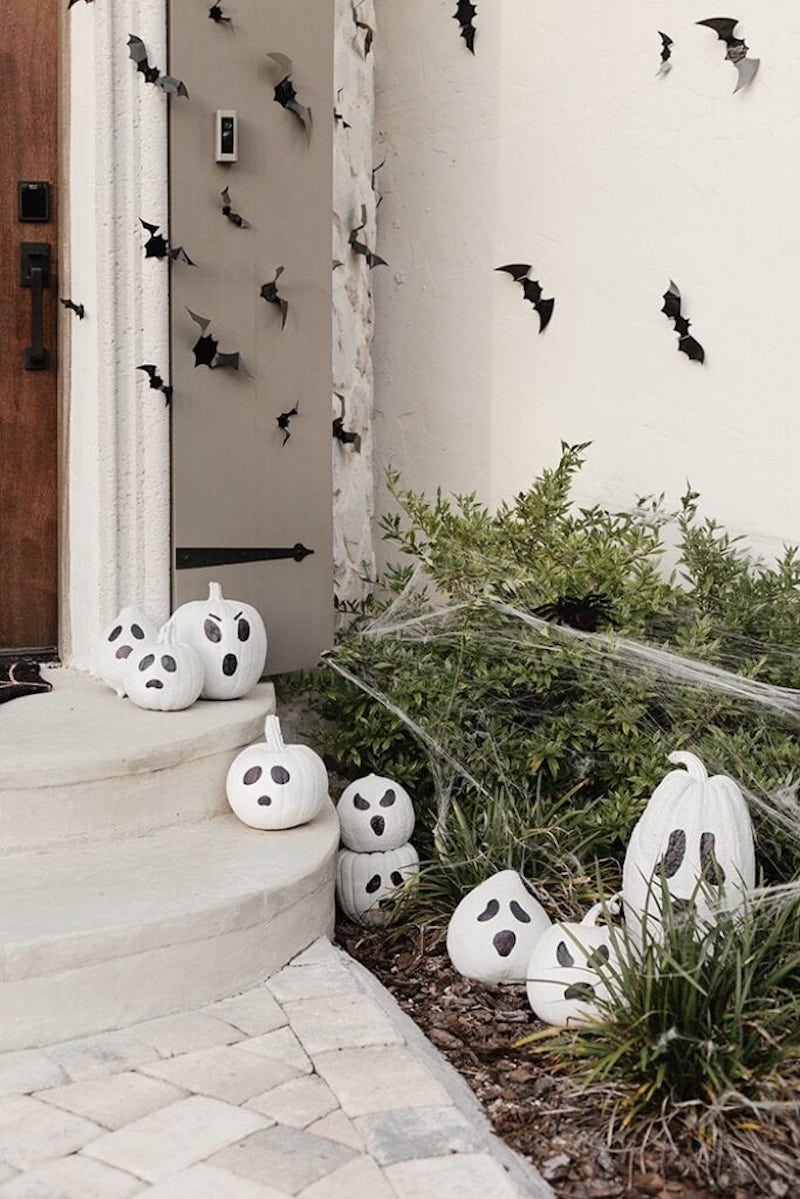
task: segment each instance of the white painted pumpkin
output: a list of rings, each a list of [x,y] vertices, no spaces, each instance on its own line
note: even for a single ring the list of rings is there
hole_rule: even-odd
[[[598,920],[603,912],[603,904],[597,903],[586,915],[580,923],[560,922],[553,924],[535,944],[527,969],[527,993],[529,1002],[538,1019],[552,1025],[570,1025],[603,1016],[596,1001],[609,998],[608,976],[602,977],[603,967],[613,968],[617,960],[608,926],[598,925]]]
[[[336,807],[340,822],[342,846],[355,851],[364,852],[397,848],[409,841],[414,829],[415,815],[412,801],[404,788],[391,780],[372,773],[351,783],[343,792]]]
[[[278,716],[268,715],[265,722],[265,741],[245,748],[234,760],[227,773],[226,792],[229,804],[237,817],[250,827],[265,830],[287,829],[312,821],[323,809],[327,801],[327,773],[321,759],[306,746],[283,743]]]
[[[176,642],[174,629],[167,624],[154,639],[145,641],[128,656],[125,665],[124,684],[129,698],[140,708],[161,711],[182,710],[192,705],[200,696],[203,684],[203,668],[199,657],[192,647]]]
[[[240,601],[231,601],[223,598],[220,583],[210,582],[208,600],[187,602],[174,612],[169,622],[175,628],[178,641],[192,646],[199,653],[204,669],[203,697],[207,699],[226,700],[238,698],[248,693],[260,679],[265,666],[267,647],[267,635],[263,620],[255,608]]]
[[[660,937],[663,886],[669,891],[674,907],[693,904],[702,923],[721,911],[734,911],[743,904],[746,892],[755,886],[755,857],[751,819],[744,797],[735,782],[723,774],[709,778],[701,761],[694,754],[677,751],[669,755],[669,761],[686,768],[670,771],[654,792],[633,831],[626,852],[623,871],[623,894],[627,926],[633,940],[640,945],[644,934]]]
[[[343,849],[338,852],[336,875],[336,894],[339,905],[346,916],[358,923],[368,926],[376,926],[388,923],[388,916],[380,904],[391,897],[418,874],[420,862],[413,845],[407,844],[392,850],[363,853]]]
[[[448,928],[446,946],[452,965],[462,975],[491,985],[525,981],[527,966],[536,942],[551,925],[549,917],[515,870],[505,870],[495,874],[464,896],[453,913]]]
[[[98,676],[121,697],[126,694],[124,680],[126,661],[133,650],[144,642],[155,640],[158,630],[158,625],[136,606],[126,606],[121,610],[116,618],[103,632],[96,646],[96,667]]]

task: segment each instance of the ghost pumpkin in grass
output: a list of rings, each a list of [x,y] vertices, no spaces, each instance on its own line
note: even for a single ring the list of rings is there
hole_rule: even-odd
[[[126,662],[132,652],[146,641],[155,641],[158,630],[156,623],[137,607],[128,606],[123,608],[115,619],[103,632],[96,646],[96,667],[98,676],[121,697],[126,694],[124,679],[126,672]]]
[[[236,757],[227,774],[226,793],[231,809],[242,822],[253,828],[265,830],[279,830],[291,828],[311,821],[323,810],[327,801],[327,773],[321,759],[309,747],[283,743],[278,716],[268,715],[265,722],[265,741],[246,748]]]
[[[344,914],[357,923],[367,926],[386,925],[390,919],[385,906],[396,898],[398,891],[416,878],[419,870],[418,854],[412,845],[406,844],[391,850],[364,853],[343,849],[338,852],[336,875],[336,897]]]
[[[490,985],[524,982],[531,954],[538,939],[551,926],[549,917],[516,871],[506,870],[493,875],[464,896],[453,913],[448,928],[446,946],[452,964],[460,974]]]
[[[192,646],[200,656],[204,671],[203,698],[229,701],[246,695],[260,679],[265,666],[267,647],[267,635],[263,620],[255,608],[243,602],[224,599],[219,582],[210,582],[209,599],[202,601],[191,601],[179,607],[167,622],[175,628],[178,641]]]
[[[701,760],[693,754],[679,751],[669,755],[669,761],[684,768],[669,772],[654,792],[633,831],[626,852],[623,871],[623,894],[627,928],[637,945],[647,936],[660,939],[662,932],[662,905],[664,888],[669,893],[672,914],[689,911],[702,928],[722,912],[733,912],[743,905],[747,892],[755,886],[755,858],[752,825],[747,804],[737,784],[727,776],[719,775],[710,778]]]
[[[562,1026],[585,1022],[603,1015],[598,1002],[609,998],[609,975],[616,961],[611,929],[598,923],[605,906],[599,902],[586,915],[580,923],[558,922],[546,930],[534,947],[527,969],[527,991],[529,1003],[537,1017],[548,1024]]]
[[[190,646],[177,643],[174,629],[166,625],[153,641],[145,641],[127,657],[124,682],[128,696],[139,707],[150,710],[165,711],[181,710],[189,707],[199,698],[203,684],[203,668],[199,657]]]
[[[415,815],[411,799],[403,787],[389,779],[374,774],[370,774],[351,783],[343,792],[337,805],[343,846],[354,851],[365,852],[394,849],[408,842],[414,829]]]

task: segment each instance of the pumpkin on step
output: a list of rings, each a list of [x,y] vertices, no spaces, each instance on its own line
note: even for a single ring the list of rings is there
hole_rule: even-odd
[[[519,874],[511,869],[494,874],[463,897],[453,913],[448,926],[446,945],[451,962],[460,974],[490,985],[525,982],[528,963],[535,944],[552,923],[541,905],[530,892]]]
[[[700,923],[707,923],[722,911],[734,911],[742,906],[747,892],[755,886],[755,858],[751,818],[744,798],[735,781],[721,774],[710,778],[701,760],[691,753],[673,752],[668,761],[685,768],[669,772],[655,790],[632,833],[625,856],[623,872],[623,894],[627,927],[637,945],[647,936],[660,937],[663,887],[670,893],[673,910],[692,906]]]
[[[233,601],[223,598],[220,583],[210,582],[209,599],[202,601],[192,601],[182,605],[174,612],[168,623],[174,627],[179,642],[191,645],[200,656],[204,671],[203,698],[229,701],[246,695],[260,679],[265,666],[267,647],[267,635],[263,620],[255,608],[240,601]]]
[[[122,609],[116,618],[103,632],[96,645],[96,668],[98,676],[121,697],[125,695],[124,677],[126,672],[126,663],[130,654],[145,641],[154,641],[158,631],[156,623],[137,607],[127,606]]]
[[[532,1009],[539,1019],[552,1025],[563,1026],[584,1022],[603,1015],[597,1001],[609,998],[608,980],[602,976],[605,968],[612,969],[616,959],[609,927],[597,924],[604,907],[598,902],[579,923],[559,921],[546,931],[535,946],[527,968],[527,996]]]
[[[203,669],[199,657],[190,646],[176,642],[174,629],[166,625],[154,640],[144,640],[127,658],[124,684],[129,698],[140,708],[161,711],[185,710],[199,698],[203,684]]]
[[[409,841],[414,829],[415,815],[412,801],[404,788],[391,780],[372,773],[351,783],[342,793],[337,806],[340,823],[342,845],[350,850],[365,852],[397,848]]]
[[[327,801],[327,772],[321,759],[309,747],[284,743],[278,716],[268,715],[265,722],[265,740],[243,750],[234,760],[227,773],[226,792],[231,809],[242,822],[253,828],[264,830],[279,830],[291,828],[312,821],[323,809]]]
[[[412,845],[406,844],[393,850],[362,853],[344,849],[338,852],[336,874],[336,896],[343,913],[357,923],[367,926],[385,925],[390,917],[381,906],[384,901],[392,899],[400,889],[416,877],[419,870],[418,854]]]

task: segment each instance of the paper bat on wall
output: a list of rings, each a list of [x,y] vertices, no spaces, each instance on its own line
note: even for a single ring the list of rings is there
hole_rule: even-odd
[[[752,82],[760,67],[760,60],[747,57],[748,47],[743,39],[735,37],[734,30],[738,23],[738,19],[732,18],[713,18],[697,22],[698,25],[705,26],[715,31],[719,40],[727,45],[726,59],[734,65],[737,71],[738,79],[734,94]]]
[[[220,25],[226,25],[229,30],[233,32],[233,24],[231,18],[224,15],[221,4],[215,3],[210,6],[208,15],[209,19]]]
[[[661,65],[657,73],[658,76],[665,76],[672,68],[671,60],[673,40],[665,33],[659,31],[659,36],[662,42],[661,57]]]
[[[60,298],[60,302],[63,307],[74,312],[77,316],[79,320],[83,320],[85,315],[85,308],[83,304],[77,303],[69,298]]]
[[[154,84],[169,94],[188,97],[188,90],[183,82],[171,76],[162,74],[159,69],[149,63],[144,42],[138,36],[130,34],[128,40],[129,56],[137,65],[137,71],[143,74],[147,83]]]
[[[222,201],[222,213],[231,223],[240,228],[246,229],[251,227],[251,223],[237,212],[233,211],[228,186],[220,194]]]
[[[276,283],[284,271],[284,267],[279,265],[273,280],[262,285],[260,289],[260,296],[267,302],[274,305],[279,308],[281,315],[281,330],[285,327],[289,306],[288,302],[280,294]]]
[[[354,0],[351,0],[351,10],[354,22],[357,32],[363,30],[365,34],[364,43],[364,55],[365,59],[369,55],[374,37],[374,31],[370,25],[360,20],[358,13],[358,7]]]
[[[508,264],[494,269],[510,274],[514,280],[521,284],[525,300],[532,304],[539,317],[540,325],[540,333],[544,332],[551,319],[555,303],[555,298],[542,299],[542,289],[538,281],[529,279],[528,274],[531,269],[531,264]]]
[[[161,392],[164,395],[165,403],[168,407],[172,397],[172,387],[164,382],[157,369],[156,364],[142,364],[135,369],[145,372],[148,375],[150,388]]]
[[[292,60],[285,54],[278,52],[272,52],[267,55],[277,65],[283,76],[274,89],[274,98],[276,102],[289,111],[298,119],[305,129],[307,136],[311,136],[312,120],[311,109],[300,103],[291,77],[293,66]]]
[[[145,258],[154,258],[160,260],[166,258],[173,261],[182,261],[191,266],[197,265],[190,258],[182,246],[170,247],[164,235],[159,232],[160,226],[146,222],[143,218],[139,218],[142,226],[150,234],[144,246]]]
[[[460,35],[464,40],[469,51],[474,54],[474,44],[476,32],[474,21],[477,11],[476,6],[469,0],[458,0],[457,9],[453,16],[458,21],[460,28]]]
[[[673,323],[679,339],[678,346],[679,350],[687,355],[691,360],[703,363],[705,359],[705,351],[698,341],[693,337],[689,335],[690,322],[681,313],[682,301],[681,294],[676,284],[670,279],[669,289],[663,295],[664,304],[661,310]]]
[[[371,269],[378,265],[389,265],[386,261],[369,249],[369,248],[358,236],[366,226],[367,220],[366,205],[361,205],[361,223],[351,231],[348,241],[351,247],[354,252],[365,257],[368,267]]]
[[[280,413],[276,419],[277,426],[284,434],[282,445],[285,446],[291,436],[290,425],[292,418],[298,414],[299,410],[299,401],[293,408],[285,412]]]
[[[206,366],[211,369],[226,368],[236,371],[241,369],[240,352],[224,353],[218,352],[218,340],[208,334],[207,330],[211,323],[211,318],[206,318],[193,312],[186,308],[193,322],[198,325],[201,331],[200,337],[192,348],[195,358],[195,367]]]
[[[343,445],[353,445],[355,452],[360,452],[361,446],[361,438],[359,434],[344,428],[344,421],[346,413],[344,396],[340,393],[333,392],[335,396],[341,404],[341,415],[333,419],[332,426],[332,431],[333,437]]]

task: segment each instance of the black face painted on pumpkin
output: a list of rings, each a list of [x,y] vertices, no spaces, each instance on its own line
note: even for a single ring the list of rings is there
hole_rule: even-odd
[[[698,878],[702,880],[702,885],[720,888],[724,886],[726,876],[723,868],[716,858],[715,848],[716,838],[713,832],[703,830],[698,839],[698,856],[699,870],[689,863],[694,888],[697,884]],[[675,879],[687,858],[687,835],[684,829],[675,829],[670,833],[667,846],[660,863],[660,872],[664,879]]]
[[[337,808],[340,822],[342,842],[346,847],[361,852],[398,848],[410,838],[414,825],[414,813],[410,798],[401,786],[388,779],[370,775],[351,784],[342,795]]]
[[[489,983],[524,981],[527,963],[538,937],[551,925],[539,902],[530,895],[519,875],[513,871],[503,871],[492,877],[464,897],[451,918],[447,936],[448,953],[456,969],[465,976]]]
[[[597,1001],[606,999],[609,993],[604,970],[613,964],[609,927],[596,923],[602,914],[602,904],[597,904],[580,923],[558,923],[542,936],[535,947],[528,965],[527,989],[529,1001],[535,1013],[542,1020],[557,1026],[582,1021],[599,1012]]]
[[[267,640],[263,621],[255,608],[239,601],[228,601],[223,597],[219,584],[211,583],[208,601],[193,601],[178,608],[171,619],[178,633],[178,639],[192,645],[200,655],[204,669],[204,697],[210,699],[235,699],[245,694],[258,682],[265,664]]]
[[[412,845],[406,844],[395,850],[362,853],[345,849],[340,850],[337,858],[336,895],[343,912],[351,919],[365,925],[383,925],[391,918],[391,908],[396,899],[398,890],[408,883],[418,871],[418,857]]]
[[[505,921],[513,927],[503,928],[495,933],[492,939],[492,945],[495,951],[502,957],[508,957],[513,950],[517,942],[517,932],[513,929],[519,924],[525,925],[531,923],[531,916],[517,900],[511,900],[507,905],[510,918]],[[483,923],[495,919],[500,912],[501,905],[497,899],[491,898],[483,912],[477,916],[477,921]]]
[[[270,783],[277,787],[285,787],[291,780],[291,774],[285,767],[278,765],[273,765],[267,773],[261,765],[255,765],[248,768],[243,774],[242,783],[248,787],[258,783],[258,791],[264,791],[265,785],[270,788]],[[259,794],[255,801],[259,807],[270,807],[273,802],[273,795],[265,792],[263,794]]]
[[[134,622],[125,628],[122,624],[117,624],[110,632],[107,639],[110,644],[114,646],[114,657],[119,660],[127,659],[133,650],[136,642],[144,640],[146,635],[140,624]]]

